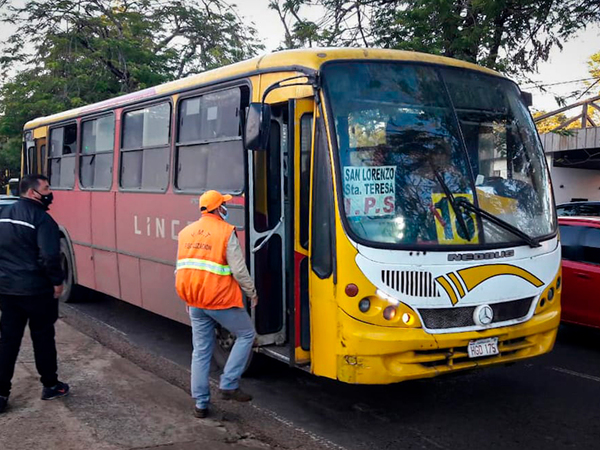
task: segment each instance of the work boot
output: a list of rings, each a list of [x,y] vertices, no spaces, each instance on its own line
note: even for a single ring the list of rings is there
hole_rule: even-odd
[[[208,415],[208,408],[202,408],[194,407],[194,416],[197,418],[206,418]]]
[[[240,402],[246,402],[251,401],[253,397],[249,394],[242,391],[241,389],[237,388],[238,389],[229,390],[219,389],[220,397],[225,400],[234,400]]]
[[[6,409],[8,402],[8,397],[0,396],[0,413],[3,413]]]
[[[44,387],[42,393],[41,400],[51,400],[63,397],[68,395],[70,390],[69,385],[65,383],[59,381],[58,384],[52,387]]]

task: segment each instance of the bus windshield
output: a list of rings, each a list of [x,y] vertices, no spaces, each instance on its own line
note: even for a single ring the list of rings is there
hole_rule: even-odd
[[[515,84],[508,80],[470,70],[411,63],[369,62],[341,62],[327,64],[323,69],[324,86],[330,105],[336,132],[338,152],[338,175],[341,180],[344,212],[351,236],[368,242],[406,246],[509,244],[520,243],[513,233],[478,214],[456,206],[467,201],[517,228],[533,238],[548,236],[556,229],[548,174],[534,124]]]

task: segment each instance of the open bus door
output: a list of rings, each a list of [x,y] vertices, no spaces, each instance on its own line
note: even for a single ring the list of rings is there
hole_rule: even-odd
[[[29,131],[24,134],[23,149],[23,174],[46,174],[46,137],[35,137],[33,131]]]
[[[259,344],[262,352],[293,365],[301,365],[310,362],[310,331],[308,301],[308,216],[312,122],[314,102],[309,98],[271,106],[271,123],[267,150],[249,153],[249,174],[248,205],[249,217],[247,238],[250,251],[250,270],[255,280],[260,302],[253,313]]]
[[[29,131],[25,133],[23,143],[23,175],[29,174],[33,174],[37,173],[37,160],[38,162],[36,144],[33,135],[33,131]]]
[[[285,253],[286,234],[287,229],[284,225],[285,218],[285,161],[288,151],[287,109],[284,104],[272,107],[270,131],[265,151],[252,152],[249,156],[248,172],[249,176],[248,201],[249,220],[247,237],[250,251],[250,271],[254,278],[260,303],[253,312],[253,318],[258,337],[258,343],[260,347],[270,346],[276,358],[287,360],[284,344],[287,340],[286,306],[287,292],[285,288],[288,274]]]

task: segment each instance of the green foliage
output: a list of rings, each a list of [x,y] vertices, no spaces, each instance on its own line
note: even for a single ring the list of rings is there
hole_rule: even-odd
[[[30,0],[25,3],[6,1],[8,13],[0,18],[2,22],[14,24],[18,29],[0,48],[0,68],[5,76],[4,82],[0,88],[0,141],[5,143],[0,150],[0,169],[7,167],[14,169],[14,144],[8,144],[21,135],[24,123],[32,118],[51,114],[138,90],[252,57],[263,47],[252,38],[255,31],[252,27],[245,25],[232,8],[219,0],[71,0]],[[14,74],[7,80],[6,73]]]
[[[537,131],[541,134],[551,132],[563,135],[571,135],[573,129],[580,128],[580,122],[572,122],[562,128],[558,128],[567,122],[571,119],[563,113],[559,113],[540,121],[536,122]],[[547,112],[542,110],[533,113],[534,119],[543,115]]]
[[[590,56],[590,57],[587,63],[589,72],[591,76],[600,79],[600,51],[598,51],[598,52]]]
[[[15,137],[8,139],[4,138],[0,145],[0,194],[6,194],[5,187],[8,183],[9,179],[13,177],[18,177],[20,172],[21,152],[21,137]]]
[[[587,62],[588,69],[590,76],[595,78],[595,80],[587,82],[588,86],[586,91],[590,92],[593,96],[600,95],[600,50],[596,53],[591,55]],[[595,116],[600,119],[599,110],[595,110]]]
[[[461,59],[511,74],[525,74],[535,71],[539,62],[547,60],[550,50],[555,47],[562,48],[562,42],[591,22],[600,22],[600,3],[596,0],[357,0],[353,1],[337,0],[271,0],[270,7],[277,11],[286,28],[286,37],[282,47],[329,46],[349,45],[358,46],[371,46],[418,51]],[[324,12],[315,25],[300,14],[301,10],[308,11],[307,7],[317,7]]]

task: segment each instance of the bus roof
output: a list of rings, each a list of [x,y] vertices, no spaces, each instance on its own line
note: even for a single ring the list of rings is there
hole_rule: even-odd
[[[499,76],[503,75],[492,70],[470,63],[450,58],[422,53],[396,50],[363,48],[313,48],[309,49],[287,50],[269,54],[219,68],[135,92],[49,116],[37,118],[26,123],[24,129],[26,130],[114,108],[121,107],[148,99],[171,95],[175,93],[213,83],[226,79],[233,79],[254,74],[277,71],[317,71],[325,61],[350,59],[354,60],[367,59],[422,62],[471,69]]]

